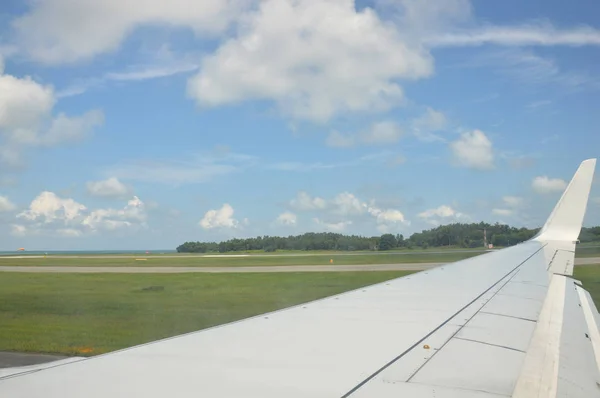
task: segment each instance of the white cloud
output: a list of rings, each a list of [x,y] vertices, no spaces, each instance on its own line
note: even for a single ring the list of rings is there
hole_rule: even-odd
[[[53,118],[52,111],[56,101],[54,92],[51,86],[39,84],[29,77],[19,78],[6,74],[0,69],[0,164],[15,168],[23,165],[22,154],[24,148],[28,146],[50,146],[72,141],[77,141],[89,134],[92,130],[103,122],[102,112],[98,110],[88,112],[81,116],[71,117],[61,114]]]
[[[494,208],[493,210],[492,208],[492,213],[496,215],[507,216],[508,216],[512,215],[514,211],[510,209]]]
[[[27,77],[20,79],[11,75],[5,74],[0,69],[0,130],[11,133],[16,136],[26,134],[30,131],[34,131],[38,129],[42,121],[50,112],[55,104],[55,100],[52,87],[40,85],[27,76]]]
[[[16,218],[22,218],[26,220],[48,224],[57,221],[62,221],[66,224],[77,222],[87,208],[83,205],[71,199],[62,199],[52,192],[44,191],[33,200],[28,209],[18,214]]]
[[[459,139],[450,143],[450,148],[454,159],[457,164],[464,167],[482,170],[490,169],[494,167],[494,157],[492,143],[486,135],[481,130],[473,130],[475,131],[462,133]]]
[[[466,31],[441,34],[429,39],[428,44],[435,46],[464,46],[490,44],[509,46],[583,46],[590,45],[595,46],[600,45],[600,30],[587,26],[568,29],[558,29],[548,23],[540,23],[515,26],[487,26]]]
[[[329,203],[330,208],[333,213],[339,215],[345,216],[362,214],[366,212],[367,208],[367,205],[359,200],[356,196],[348,192],[342,192],[334,197]]]
[[[81,224],[88,227],[92,230],[113,230],[140,225],[144,226],[147,216],[145,205],[137,196],[134,196],[123,209],[100,209],[92,211],[84,218]]]
[[[383,22],[371,8],[363,8],[358,12],[352,0],[267,0],[259,3],[257,9],[245,15],[238,28],[237,36],[228,40],[212,55],[205,58],[201,70],[188,84],[188,94],[202,106],[215,106],[253,99],[274,100],[284,113],[293,117],[323,122],[344,111],[382,111],[403,101],[403,93],[397,79],[415,79],[429,76],[433,71],[433,58],[423,47],[406,41],[393,24]]]
[[[290,201],[290,205],[293,209],[300,210],[316,210],[325,208],[327,204],[325,200],[319,197],[312,197],[307,193],[303,191],[300,191],[295,198]]]
[[[319,226],[320,226],[324,227],[327,231],[336,232],[343,232],[348,226],[352,225],[352,221],[342,221],[335,223],[331,223],[325,222],[322,220],[318,218],[313,218],[313,221]]]
[[[17,235],[46,234],[56,234],[67,237],[81,236],[87,233],[93,233],[100,230],[114,230],[123,228],[145,226],[146,214],[144,204],[139,198],[134,196],[123,209],[98,209],[90,211],[87,207],[70,198],[62,198],[52,192],[44,191],[33,200],[28,209],[20,213],[16,217],[22,220],[25,224],[13,224],[13,234]]]
[[[463,213],[459,212],[450,206],[446,205],[441,205],[441,206],[427,210],[416,215],[425,221],[430,224],[435,226],[452,221],[468,220],[470,217]]]
[[[387,233],[398,228],[401,225],[410,225],[410,221],[406,220],[404,214],[400,211],[396,209],[389,209],[383,210],[376,207],[369,207],[368,210],[369,214],[375,217],[377,225],[378,231],[382,233]]]
[[[433,133],[444,129],[447,127],[448,123],[446,116],[441,112],[428,107],[425,114],[413,120],[411,124],[414,133],[417,138],[423,141],[428,142],[440,141],[444,142],[445,138]]]
[[[281,225],[292,226],[296,225],[297,221],[297,217],[294,213],[288,212],[284,212],[279,215],[276,220],[276,223]]]
[[[430,209],[418,214],[418,217],[423,218],[430,218],[435,216],[444,218],[449,217],[455,216],[456,215],[456,211],[449,206],[446,205],[442,205],[437,208]]]
[[[130,66],[124,70],[106,73],[98,77],[94,77],[83,79],[75,79],[71,84],[55,93],[58,98],[70,97],[82,94],[92,88],[102,87],[111,82],[136,82],[145,80],[158,79],[175,75],[189,73],[196,71],[199,67],[199,61],[190,59],[185,56],[176,56],[168,49],[168,45],[164,45],[159,48],[158,52],[152,54],[153,59],[151,63],[135,65]]]
[[[6,212],[14,210],[17,207],[5,196],[1,196],[0,194],[0,212]]]
[[[233,218],[234,210],[229,204],[225,203],[220,209],[212,210],[207,211],[204,216],[199,223],[200,226],[205,229],[224,228],[238,228],[239,224],[238,220]]]
[[[171,76],[178,74],[190,72],[197,70],[200,66],[196,64],[182,63],[184,64],[176,64],[165,66],[148,65],[144,66],[138,66],[127,71],[123,72],[113,72],[106,74],[105,79],[107,80],[122,81],[136,81],[153,79]]]
[[[504,196],[502,199],[505,205],[512,208],[519,207],[523,203],[523,199],[522,197],[510,196]]]
[[[99,181],[91,181],[86,183],[87,191],[90,195],[100,197],[117,198],[121,198],[126,197],[131,195],[132,189],[118,180],[116,177],[111,177],[107,179]]]
[[[300,192],[297,197],[290,202],[290,207],[303,211],[319,211],[323,214],[327,215],[331,218],[342,221],[331,223],[326,222],[321,218],[312,218],[316,223],[323,226],[332,231],[341,231],[354,223],[359,221],[366,222],[370,220],[374,221],[379,231],[383,233],[395,230],[402,226],[410,225],[410,221],[406,220],[405,216],[400,210],[391,208],[381,208],[375,205],[375,201],[366,202],[360,199],[350,192],[343,192],[338,194],[329,200],[318,197],[312,197],[305,192]]]
[[[251,1],[244,0],[205,0],[193,2],[186,0],[174,0],[167,2],[160,0],[138,0],[133,7],[130,3],[117,0],[105,0],[101,1],[87,0],[47,0],[33,3],[29,12],[13,21],[20,48],[24,49],[34,60],[49,64],[69,63],[89,59],[100,54],[117,50],[127,35],[139,27],[151,25],[157,26],[181,26],[189,28],[198,33],[211,33],[223,31]]]
[[[546,176],[538,176],[533,179],[532,184],[532,188],[538,193],[544,194],[548,193],[557,192],[562,192],[566,188],[567,184],[564,180],[556,178],[550,178]]]

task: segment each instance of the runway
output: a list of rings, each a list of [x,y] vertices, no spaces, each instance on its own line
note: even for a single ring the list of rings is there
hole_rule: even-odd
[[[397,264],[342,265],[306,265],[274,266],[220,267],[110,267],[102,266],[98,267],[88,266],[84,267],[70,266],[0,266],[0,272],[48,273],[142,273],[146,274],[197,273],[242,273],[247,272],[251,273],[268,272],[336,272],[359,271],[419,271],[433,268],[447,263],[401,263]],[[585,265],[600,264],[600,257],[592,257],[588,258],[575,258],[575,265]]]
[[[359,271],[384,271],[405,270],[418,271],[432,268],[445,263],[409,263],[407,264],[382,264],[360,265],[313,265],[279,266],[203,267],[102,267],[52,266],[0,266],[0,272],[46,273],[142,273],[146,274],[157,273],[163,274],[176,273],[249,273],[272,272],[336,272]]]
[[[416,256],[426,254],[469,253],[483,253],[491,250],[480,250],[467,249],[463,250],[427,251],[415,251],[355,252],[319,253],[297,253],[275,254],[262,254],[258,253],[248,254],[160,254],[153,253],[147,254],[123,254],[73,255],[49,254],[45,257],[43,254],[21,255],[0,255],[0,261],[3,259],[32,259],[36,258],[71,259],[75,258],[84,259],[95,259],[99,258],[120,259],[149,258],[233,258],[256,257],[299,257],[322,256],[350,256],[373,255],[412,255]]]

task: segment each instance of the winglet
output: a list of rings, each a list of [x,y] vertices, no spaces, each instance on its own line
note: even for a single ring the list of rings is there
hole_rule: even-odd
[[[580,233],[585,214],[594,173],[596,163],[596,159],[589,159],[582,162],[568,186],[543,227],[538,234],[532,239],[540,241],[568,241],[572,242],[577,240]]]

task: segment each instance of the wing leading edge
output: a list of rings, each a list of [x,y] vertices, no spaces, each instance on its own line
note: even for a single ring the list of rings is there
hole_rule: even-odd
[[[167,395],[182,397],[395,397],[399,396],[448,398],[535,397],[600,397],[598,362],[600,355],[599,315],[588,293],[572,277],[575,242],[580,231],[595,167],[595,159],[582,163],[542,230],[534,239],[516,246],[350,292],[264,315],[71,363],[0,379],[0,397],[163,397]]]

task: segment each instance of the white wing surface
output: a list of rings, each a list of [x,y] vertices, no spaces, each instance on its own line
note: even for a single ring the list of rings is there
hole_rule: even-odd
[[[598,331],[599,314],[591,298],[578,281],[572,279],[575,243],[582,225],[595,166],[595,159],[583,162],[545,225],[535,238],[519,245],[335,296],[232,323],[91,358],[11,375],[0,379],[0,397],[20,398],[121,397],[259,397],[263,398],[328,397],[366,398],[371,397],[458,398],[537,397],[586,398],[600,396],[600,335]]]

